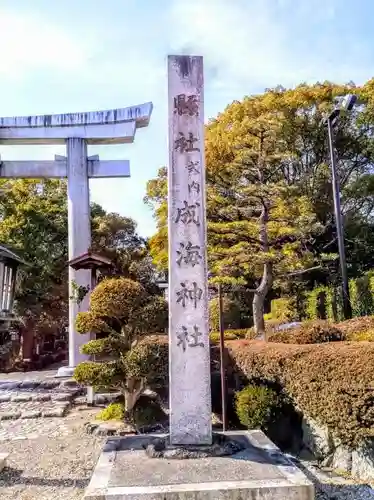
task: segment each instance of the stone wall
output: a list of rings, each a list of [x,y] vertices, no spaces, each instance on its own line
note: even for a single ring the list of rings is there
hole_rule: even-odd
[[[304,416],[302,424],[304,452],[310,452],[324,467],[330,467],[340,473],[351,475],[354,478],[367,481],[373,481],[374,477],[374,439],[367,441],[355,449],[351,450],[344,446],[336,439],[333,436],[326,426],[322,426],[312,419],[308,418]]]

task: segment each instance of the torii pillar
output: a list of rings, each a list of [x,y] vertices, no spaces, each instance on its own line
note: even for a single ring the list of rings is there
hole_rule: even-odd
[[[136,129],[148,126],[153,107],[151,102],[141,105],[105,111],[5,118],[0,118],[0,145],[37,145],[66,144],[67,157],[56,156],[54,161],[0,161],[0,178],[57,178],[68,177],[68,237],[69,261],[88,251],[91,245],[89,187],[89,178],[120,177],[130,177],[129,161],[100,161],[98,156],[87,157],[87,145],[123,144],[133,142]],[[80,347],[89,340],[89,335],[77,334],[75,327],[75,319],[78,312],[88,310],[89,294],[79,305],[74,298],[74,283],[79,286],[90,287],[90,270],[75,270],[69,267],[69,366],[61,368],[58,372],[58,376],[71,376],[77,364],[90,358],[80,352]]]

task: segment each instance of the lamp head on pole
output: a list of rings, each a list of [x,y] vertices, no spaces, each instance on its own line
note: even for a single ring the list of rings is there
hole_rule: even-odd
[[[325,125],[329,121],[333,127],[336,124],[341,111],[350,112],[353,108],[357,102],[357,95],[353,94],[347,94],[342,96],[338,96],[334,99],[335,107],[327,117],[327,118],[323,120]]]
[[[335,100],[336,104],[336,108],[340,109],[338,110],[350,111],[352,110],[357,101],[357,95],[353,94],[348,94],[346,95],[337,97]]]

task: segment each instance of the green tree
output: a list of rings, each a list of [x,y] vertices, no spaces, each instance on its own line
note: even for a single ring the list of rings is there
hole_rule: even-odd
[[[81,333],[93,332],[97,336],[96,340],[92,340],[83,346],[82,350],[85,354],[97,356],[109,356],[109,359],[99,361],[83,362],[77,366],[74,376],[78,382],[90,385],[116,389],[122,393],[125,404],[126,412],[130,417],[134,406],[145,389],[147,384],[159,371],[159,361],[157,347],[141,340],[147,335],[157,332],[165,328],[167,320],[167,302],[160,297],[154,297],[149,295],[141,284],[126,278],[108,278],[101,282],[91,294],[90,311],[79,313],[77,319],[77,330]]]
[[[208,224],[208,256],[211,269],[216,276],[235,283],[243,283],[254,290],[254,309],[256,330],[264,330],[261,318],[264,298],[272,285],[284,287],[297,276],[306,278],[306,286],[334,279],[338,272],[337,246],[326,132],[321,120],[331,108],[336,96],[350,92],[359,93],[362,103],[352,114],[341,117],[335,135],[344,220],[347,238],[349,271],[351,276],[374,264],[370,249],[374,231],[372,198],[374,183],[372,173],[373,154],[374,92],[374,80],[360,88],[350,85],[335,85],[327,82],[310,86],[303,84],[291,90],[278,87],[233,103],[206,127],[207,208]],[[150,248],[156,264],[164,269],[167,261],[166,190],[165,169],[161,169],[157,178],[148,183],[146,202],[152,206],[157,222],[157,233],[150,241]]]
[[[240,327],[241,313],[240,307],[237,301],[232,300],[226,297],[222,297],[222,302],[224,329],[236,329]],[[219,297],[214,297],[209,302],[209,316],[210,330],[214,332],[219,332],[219,320],[220,316],[219,305]]]
[[[68,259],[67,252],[67,221],[66,182],[46,179],[42,181],[25,179],[12,181],[0,179],[0,241],[13,247],[21,253],[29,265],[20,269],[16,291],[17,311],[24,319],[26,323],[26,330],[31,330],[45,332],[60,328],[66,324],[67,308],[67,274],[66,263]]]
[[[66,327],[68,322],[68,288],[67,284],[68,236],[66,181],[45,179],[44,180],[24,179],[14,180],[0,179],[0,241],[18,251],[30,265],[20,269],[16,291],[17,311],[26,324],[25,334],[43,338],[47,333],[55,333]],[[155,273],[147,247],[147,242],[136,233],[136,224],[132,219],[113,213],[108,213],[96,203],[91,205],[93,249],[110,257],[114,263],[113,274],[126,276],[141,282],[148,292],[156,294],[160,293],[155,281]]]

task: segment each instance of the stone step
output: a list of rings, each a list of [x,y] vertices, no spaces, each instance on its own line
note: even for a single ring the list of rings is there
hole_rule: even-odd
[[[10,402],[0,403],[0,421],[8,420],[29,419],[34,419],[44,417],[44,418],[51,417],[64,417],[69,410],[71,406],[70,402],[55,402],[51,401],[47,402],[42,402],[29,401],[25,402]]]
[[[81,391],[85,388],[72,379],[68,379],[61,381],[54,379],[47,379],[45,380],[0,380],[0,391],[16,391],[29,392],[38,390],[39,391],[61,391],[65,392],[76,391]]]
[[[22,419],[35,419],[43,417],[64,417],[72,407],[83,406],[91,403],[87,401],[87,388],[78,384],[74,379],[60,379],[48,378],[50,379],[8,380],[10,379],[0,380],[0,421]],[[120,395],[119,393],[100,393],[95,394],[94,405],[105,405],[117,401]]]

